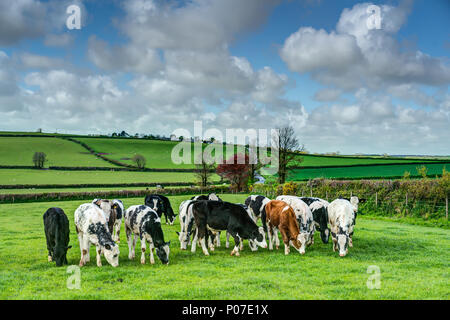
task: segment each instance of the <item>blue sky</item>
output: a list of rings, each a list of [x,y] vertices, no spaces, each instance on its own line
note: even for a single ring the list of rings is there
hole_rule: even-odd
[[[150,0],[110,1],[60,1],[18,0],[0,4],[0,113],[2,130],[34,130],[39,127],[50,132],[56,128],[75,133],[109,133],[124,129],[130,132],[168,134],[179,128],[192,129],[193,121],[201,119],[205,126],[224,130],[231,127],[266,128],[292,125],[309,151],[316,152],[417,154],[450,154],[449,134],[450,98],[448,87],[450,79],[450,3],[444,0],[426,1],[399,1],[251,0],[244,2],[234,0],[154,1]],[[82,30],[69,30],[65,27],[66,9],[71,3],[82,7]],[[382,29],[365,31],[367,16],[365,10],[371,3],[381,7]]]

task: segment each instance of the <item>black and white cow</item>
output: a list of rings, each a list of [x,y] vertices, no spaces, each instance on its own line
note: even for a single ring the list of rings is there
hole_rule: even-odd
[[[330,230],[328,227],[328,212],[327,207],[328,209],[329,202],[323,199],[315,197],[300,197],[301,201],[302,200],[308,205],[312,212],[314,221],[316,225],[316,229],[320,232],[321,239],[323,243],[327,244],[329,240]]]
[[[153,252],[154,248],[156,248],[156,253],[158,257],[163,264],[169,264],[170,242],[165,242],[163,232],[161,226],[161,221],[156,211],[148,206],[142,205],[136,205],[128,208],[125,213],[125,227],[128,245],[129,247],[129,258],[130,260],[135,258],[135,249],[137,238],[139,235],[141,246],[141,263],[145,264],[146,241],[149,243],[149,249],[150,263],[153,264],[155,263]]]
[[[222,201],[215,193],[211,193],[207,195],[200,195],[192,197],[191,200],[210,200],[223,202]]]
[[[257,219],[253,214],[253,213],[247,205],[238,203],[237,205],[238,205],[244,208],[248,214],[251,219],[256,223],[257,223]],[[249,246],[251,250],[252,251],[256,251],[258,250],[258,246],[255,244],[254,244],[253,240],[249,240]],[[226,235],[226,243],[225,247],[228,248],[229,248],[229,239],[231,235],[227,230]],[[243,239],[241,239],[240,245],[240,249],[242,252],[243,248]]]
[[[92,204],[93,204],[99,207],[103,212],[105,216],[110,233],[113,234],[114,226],[116,217],[113,211],[112,206],[112,202],[106,199],[97,199],[99,198],[92,200]]]
[[[265,233],[262,227],[260,229],[253,220],[249,216],[245,209],[238,205],[227,202],[211,201],[195,201],[188,206],[192,211],[197,229],[196,236],[192,244],[191,252],[195,252],[196,248],[196,239],[198,238],[205,255],[209,255],[206,245],[206,239],[208,234],[207,230],[216,233],[221,230],[225,230],[229,232],[234,239],[235,243],[235,248],[231,251],[231,255],[239,256],[239,247],[241,239],[247,239],[252,240],[258,245],[267,249],[267,243],[265,239]]]
[[[245,204],[249,209],[253,215],[256,219],[255,222],[257,222],[260,218],[265,232],[267,232],[266,219],[265,206],[270,200],[270,199],[264,196],[260,195],[251,195],[245,200]]]
[[[193,218],[192,210],[188,211],[189,205],[195,200],[185,200],[180,204],[179,209],[180,230],[177,234],[180,242],[180,250],[186,250],[188,245],[191,243],[190,236],[195,234],[196,228],[194,221],[194,216]]]
[[[101,253],[103,253],[106,259],[113,267],[117,267],[119,263],[119,247],[113,240],[110,232],[109,232],[105,214],[97,205],[91,203],[87,203],[79,206],[76,210],[74,216],[76,230],[80,244],[81,256],[79,265],[83,266],[90,261],[89,248],[91,243],[96,246],[97,260],[97,266],[101,267]]]
[[[331,232],[333,243],[333,251],[336,251],[337,248],[340,256],[345,256],[348,252],[348,247],[350,243],[350,235],[353,231],[354,207],[348,200],[342,199],[337,199],[332,201],[328,207],[328,214],[329,220],[331,227]]]
[[[66,256],[67,254],[67,250],[72,246],[68,246],[70,239],[69,235],[70,233],[69,226],[69,222],[67,217],[63,210],[59,208],[50,208],[43,214],[44,229],[46,237],[47,246],[48,252],[48,262],[55,261],[57,266],[61,266],[64,264],[68,264]]]
[[[148,206],[156,211],[159,217],[161,218],[164,213],[164,215],[166,224],[168,224],[173,225],[176,215],[175,215],[169,200],[168,198],[162,195],[156,194],[150,194],[152,195],[147,195],[145,198],[145,205]]]
[[[213,252],[214,250],[214,245],[218,247],[222,246],[221,245],[220,238],[220,231],[215,234],[215,236],[209,231],[208,230],[209,235],[208,240],[208,245]],[[191,200],[207,200],[223,202],[215,193],[211,193],[207,195],[200,195],[192,197]],[[213,241],[210,239],[214,239]]]
[[[112,199],[112,214],[115,218],[114,217],[115,221],[113,225],[113,229],[112,233],[113,239],[115,242],[120,243],[120,232],[122,221],[123,216],[125,212],[123,203],[122,201],[118,199],[114,199],[113,201]]]

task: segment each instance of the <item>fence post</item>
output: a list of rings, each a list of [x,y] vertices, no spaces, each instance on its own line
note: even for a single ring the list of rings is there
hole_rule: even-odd
[[[407,192],[405,197],[406,203],[406,212],[408,215],[408,194]]]
[[[378,206],[378,202],[377,199],[378,201],[377,197],[378,199],[377,194],[379,193],[376,192],[375,196],[375,200],[376,210]]]
[[[448,221],[448,193],[446,196],[446,218]]]
[[[328,202],[328,192],[326,190],[326,199]]]
[[[313,196],[312,185],[310,187],[310,197],[312,197]]]
[[[351,190],[350,197],[354,196],[353,195],[352,192]]]

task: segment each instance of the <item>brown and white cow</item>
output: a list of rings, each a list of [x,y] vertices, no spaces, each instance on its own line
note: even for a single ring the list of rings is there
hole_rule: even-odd
[[[277,234],[274,232],[277,228],[282,235],[283,241],[285,245],[285,255],[289,254],[291,244],[301,255],[305,253],[304,249],[302,250],[300,231],[294,210],[286,203],[280,200],[272,200],[267,203],[265,207],[266,215],[266,220],[269,236],[269,250],[273,250],[272,238],[273,234]]]

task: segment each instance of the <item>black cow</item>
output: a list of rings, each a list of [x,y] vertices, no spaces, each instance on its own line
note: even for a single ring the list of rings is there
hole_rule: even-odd
[[[308,205],[312,212],[314,221],[316,225],[316,229],[320,232],[321,239],[323,243],[327,244],[329,240],[330,230],[328,227],[328,212],[327,208],[329,204],[326,200],[314,197],[300,197],[301,201],[302,200]]]
[[[252,240],[258,245],[262,247],[267,248],[264,231],[262,227],[258,228],[256,224],[250,217],[246,211],[242,206],[228,202],[210,201],[194,201],[191,205],[194,218],[197,230],[195,239],[192,243],[192,252],[195,252],[196,240],[198,238],[205,255],[209,255],[206,245],[206,239],[208,235],[208,230],[215,233],[221,230],[225,230],[231,234],[235,242],[235,246],[231,253],[233,255],[239,256],[239,247],[241,239],[247,239]]]
[[[156,194],[150,194],[152,195],[147,195],[145,198],[145,205],[148,206],[156,211],[159,217],[161,218],[163,213],[164,213],[166,225],[168,223],[171,225],[173,225],[176,215],[173,210],[171,206],[170,202],[168,198],[162,195]]]
[[[70,232],[69,227],[69,222],[67,217],[63,210],[59,208],[50,208],[43,214],[44,228],[46,238],[48,253],[48,261],[55,261],[57,266],[61,266],[64,264],[68,264],[66,254],[67,256],[67,250],[72,246],[68,246],[70,238],[69,237]]]

